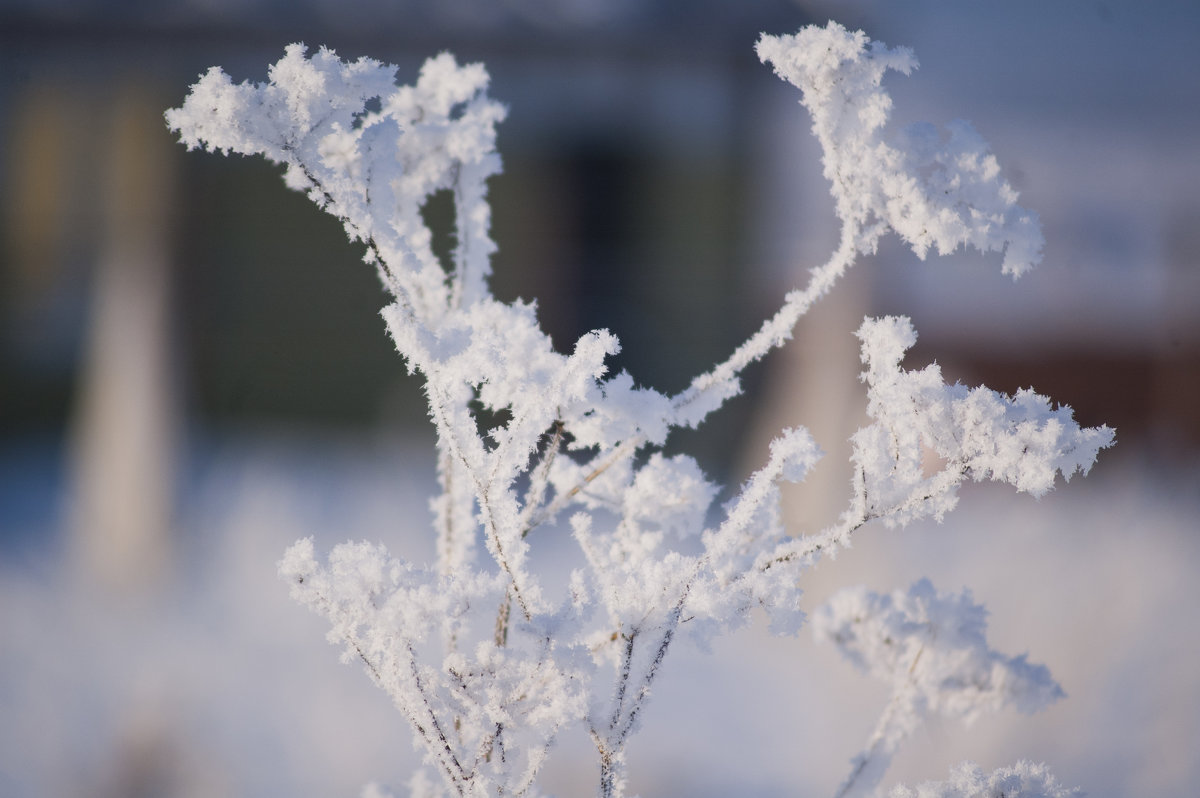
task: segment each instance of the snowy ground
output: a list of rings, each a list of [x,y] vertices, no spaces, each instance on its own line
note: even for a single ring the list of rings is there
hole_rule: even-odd
[[[57,562],[5,564],[0,581],[0,795],[311,796],[352,795],[367,781],[402,784],[416,761],[403,721],[357,667],[340,665],[319,620],[289,601],[273,570],[281,551],[291,540],[312,534],[324,547],[349,537],[382,540],[406,557],[425,558],[432,550],[423,528],[432,469],[423,443],[381,445],[244,445],[217,451],[195,469],[176,549],[177,572],[167,591],[147,602],[107,598],[76,587]],[[991,611],[992,646],[1048,665],[1069,696],[1042,715],[987,717],[968,730],[951,723],[932,725],[899,756],[890,777],[910,783],[945,777],[949,766],[967,757],[990,769],[1022,758],[1045,759],[1064,782],[1084,786],[1090,796],[1190,796],[1200,778],[1194,743],[1200,739],[1200,539],[1195,532],[1200,506],[1196,471],[1168,477],[1116,455],[1039,502],[993,486],[965,490],[961,507],[943,524],[900,531],[866,528],[854,549],[818,568],[809,587],[812,607],[839,585],[861,583],[888,592],[927,574],[943,591],[968,587]],[[632,789],[646,796],[830,795],[881,708],[883,692],[808,638],[775,640],[756,628],[722,640],[710,656],[681,645],[673,650],[631,754]],[[567,735],[544,774],[544,788],[559,795],[588,794],[595,769],[583,736]]]

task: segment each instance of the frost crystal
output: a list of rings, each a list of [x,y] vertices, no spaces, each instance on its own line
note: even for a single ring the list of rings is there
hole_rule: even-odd
[[[279,564],[295,598],[326,618],[345,658],[360,663],[409,721],[427,764],[408,784],[412,797],[534,795],[536,778],[560,729],[581,725],[597,750],[599,795],[610,798],[626,790],[626,751],[671,646],[681,632],[702,644],[763,610],[775,632],[792,634],[802,625],[800,581],[808,567],[872,519],[894,524],[950,510],[962,479],[994,479],[1037,494],[1090,465],[1113,431],[1079,429],[1070,412],[1029,391],[1013,397],[943,384],[936,366],[907,373],[898,364],[916,336],[907,319],[867,320],[860,329],[873,423],[854,436],[855,495],[839,522],[826,530],[790,537],[780,517],[779,484],[803,480],[822,452],[804,428],[783,430],[763,466],[716,508],[719,491],[692,458],[659,452],[674,427],[695,426],[740,389],[741,370],[788,340],[795,322],[889,229],[921,255],[964,247],[1004,251],[1004,271],[1017,275],[1036,263],[1042,243],[1035,216],[1021,208],[982,139],[964,123],[952,123],[945,138],[923,125],[883,139],[892,102],[880,83],[887,69],[909,74],[916,59],[833,24],[759,41],[758,53],[803,92],[843,228],[839,249],[735,353],[673,397],[637,385],[629,373],[608,374],[606,358],[620,350],[616,337],[602,329],[583,335],[568,355],[555,351],[531,304],[499,302],[488,289],[492,243],[486,180],[500,171],[495,129],[506,111],[487,95],[487,71],[444,54],[426,62],[415,85],[394,85],[395,68],[367,59],[344,63],[330,50],[290,45],[263,84],[235,83],[219,68],[210,69],[166,120],[187,147],[259,155],[284,166],[286,182],[343,222],[350,239],[361,243],[393,300],[382,312],[390,335],[410,370],[422,374],[437,441],[438,494],[430,504],[438,560],[429,567],[398,561],[381,544],[345,543],[319,558],[310,539],[295,543]],[[983,613],[967,596],[941,596],[924,582],[891,597],[859,591],[843,594],[818,614],[815,627],[863,667],[893,684],[894,697],[841,795],[872,789],[898,742],[929,711],[969,718],[1008,703],[1030,712],[1062,694],[1043,668],[990,652],[983,638]],[[1010,795],[1060,795],[1042,770],[1020,765],[989,777],[961,768],[949,782],[896,795],[993,795],[993,782]],[[529,553],[555,523],[568,524],[581,566],[568,575],[540,572]],[[456,245],[446,267],[436,258],[421,210],[438,191],[453,195]],[[934,451],[944,465],[930,477],[921,470],[923,447]]]
[[[987,775],[977,766],[971,763],[962,763],[952,771],[950,780],[943,782],[928,782],[914,789],[901,786],[893,789],[889,794],[889,798],[1071,798],[1082,795],[1079,791],[1063,788],[1044,765],[1021,761],[1014,766],[1001,768]]]
[[[857,334],[862,342],[863,379],[868,385],[868,413],[876,422],[854,434],[853,443],[860,493],[871,498],[865,512],[893,526],[931,515],[939,520],[957,503],[956,488],[965,477],[1005,482],[1038,496],[1052,489],[1057,472],[1068,480],[1077,472],[1086,473],[1102,448],[1113,445],[1115,432],[1108,427],[1082,428],[1074,421],[1070,407],[1051,408],[1050,399],[1025,389],[1010,397],[982,387],[969,389],[959,384],[945,385],[936,363],[918,371],[904,371],[899,364],[906,350],[916,342],[916,333],[907,317],[866,319]],[[923,476],[922,461],[928,447],[944,465],[930,477]]]
[[[988,648],[986,638],[986,610],[972,602],[969,591],[957,596],[937,593],[927,580],[920,580],[908,590],[883,596],[860,587],[842,590],[813,615],[813,634],[818,640],[831,641],[858,668],[891,685],[892,696],[864,751],[855,760],[851,774],[838,795],[866,795],[876,785],[901,742],[915,731],[930,712],[962,719],[969,724],[986,711],[995,711],[1010,705],[1025,713],[1037,712],[1065,695],[1044,666],[1028,664],[1023,656],[1007,657]]]
[[[1065,695],[1044,666],[1027,664],[1024,656],[1007,657],[988,648],[986,638],[986,609],[972,602],[969,591],[958,595],[938,594],[928,580],[920,580],[907,590],[883,596],[860,587],[841,591],[813,615],[813,631],[817,639],[833,642],[846,657],[860,669],[904,692],[908,711],[918,716],[930,712],[960,718],[971,724],[985,711],[995,711],[1010,705],[1025,713],[1036,712]]]
[[[883,138],[893,102],[881,85],[886,70],[910,74],[919,64],[909,48],[891,49],[832,22],[825,28],[810,27],[790,36],[763,36],[758,43],[759,58],[773,65],[777,74],[803,91],[803,103],[813,116],[813,131],[824,151],[824,175],[831,183],[839,218],[862,237],[856,244],[860,252],[872,252],[880,236],[889,229],[900,235],[919,257],[924,258],[931,247],[946,255],[962,245],[984,251],[1004,251],[1003,272],[1018,276],[1039,263],[1043,241],[1036,215],[1016,205],[1017,194],[1000,175],[1000,167],[983,140],[966,121],[953,121],[944,140],[933,126],[924,123],[904,129],[891,143]]]

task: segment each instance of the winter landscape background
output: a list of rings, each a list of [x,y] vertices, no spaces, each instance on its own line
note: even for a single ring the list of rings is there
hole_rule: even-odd
[[[723,355],[833,243],[832,217],[802,108],[751,52],[758,31],[781,33],[830,18],[916,52],[922,69],[889,82],[901,121],[967,119],[988,139],[1026,205],[1040,213],[1048,242],[1044,264],[1015,284],[976,255],[917,262],[894,247],[863,266],[803,328],[796,346],[751,377],[755,390],[694,441],[707,468],[735,482],[762,456],[766,430],[804,422],[830,452],[859,424],[854,330],[865,313],[907,312],[923,335],[915,358],[938,359],[950,377],[1009,391],[1028,384],[1075,408],[1082,423],[1115,425],[1119,441],[1090,474],[1037,501],[994,485],[970,490],[943,526],[865,531],[854,550],[816,570],[811,605],[846,583],[890,591],[927,574],[944,589],[970,588],[990,610],[993,645],[1047,664],[1069,695],[1046,713],[934,726],[902,752],[887,781],[919,782],[968,757],[989,768],[1033,757],[1094,796],[1187,796],[1200,780],[1200,595],[1200,401],[1200,162],[1195,141],[1200,114],[1200,14],[1188,3],[1009,3],[993,6],[909,2],[791,3],[590,3],[300,4],[287,15],[271,4],[171,3],[143,8],[84,2],[0,3],[4,234],[0,274],[0,795],[346,795],[370,780],[402,784],[416,759],[403,721],[357,669],[339,665],[320,621],[289,601],[274,564],[295,538],[384,540],[397,555],[428,559],[426,498],[433,486],[431,434],[422,426],[419,391],[391,352],[376,313],[383,297],[338,228],[285,189],[265,165],[184,153],[160,119],[209,64],[257,81],[287,42],[329,43],[344,56],[373,55],[408,70],[440,48],[487,63],[511,115],[499,134],[507,171],[494,184],[501,293],[537,297],[542,316],[560,344],[597,325],[619,333],[634,377],[666,389]],[[831,794],[872,723],[884,693],[807,638],[778,640],[756,629],[722,640],[711,656],[680,647],[672,654],[631,754],[632,790],[643,795]],[[592,783],[586,740],[567,738],[545,774],[544,788],[568,796]],[[841,504],[842,474],[792,498],[798,529]]]

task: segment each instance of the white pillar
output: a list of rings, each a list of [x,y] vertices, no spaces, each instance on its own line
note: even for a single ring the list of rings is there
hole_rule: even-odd
[[[84,577],[100,587],[126,593],[144,592],[165,580],[169,559],[177,423],[169,357],[169,211],[172,193],[171,140],[162,121],[161,111],[148,92],[128,84],[119,90],[104,127],[94,133],[107,138],[98,196],[102,220],[81,377],[71,443],[73,490],[71,513],[72,556]]]

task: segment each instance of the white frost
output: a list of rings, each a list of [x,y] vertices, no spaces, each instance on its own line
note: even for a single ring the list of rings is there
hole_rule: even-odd
[[[910,75],[918,60],[908,48],[890,48],[832,22],[824,28],[810,27],[790,36],[762,36],[757,47],[760,59],[773,65],[778,75],[802,90],[802,102],[813,116],[813,131],[824,151],[824,175],[831,183],[839,218],[858,235],[858,252],[873,252],[880,236],[891,228],[923,259],[931,248],[945,255],[964,245],[983,251],[1005,251],[1003,271],[1017,277],[1039,262],[1043,241],[1036,215],[1016,205],[1017,194],[1000,175],[1000,166],[981,137],[964,120],[951,123],[944,138],[928,123],[908,127],[890,141],[883,138],[893,103],[880,84],[888,69]]]
[[[889,798],[1071,798],[1082,795],[1079,791],[1062,787],[1045,765],[1021,761],[1014,766],[1000,768],[987,775],[974,763],[963,763],[952,770],[950,779],[944,782],[927,782],[914,789],[902,786],[895,787],[889,794]]]
[[[410,370],[421,373],[437,438],[438,495],[431,502],[438,561],[428,567],[397,561],[379,544],[346,542],[319,559],[310,540],[296,542],[279,565],[294,597],[330,621],[330,639],[363,666],[409,721],[429,767],[409,783],[412,796],[535,795],[538,773],[559,730],[581,725],[597,750],[600,796],[615,798],[625,790],[626,751],[672,644],[681,632],[702,644],[764,610],[774,631],[792,635],[803,624],[801,581],[809,567],[872,519],[894,524],[950,510],[962,479],[994,479],[1037,494],[1088,466],[1113,437],[1108,428],[1080,429],[1070,412],[1027,390],[1013,397],[944,383],[936,366],[909,373],[898,366],[916,335],[906,318],[867,320],[860,329],[873,423],[854,437],[855,495],[838,524],[818,533],[790,537],[781,517],[779,484],[804,479],[822,453],[804,428],[782,431],[763,466],[714,510],[719,491],[692,458],[659,452],[674,427],[695,426],[739,390],[741,370],[790,338],[796,321],[889,229],[921,255],[964,247],[1004,252],[1003,270],[1017,276],[1038,261],[1042,241],[1035,215],[1022,209],[983,140],[964,122],[951,123],[945,135],[919,125],[884,139],[892,102],[881,86],[885,71],[912,72],[915,58],[832,24],[759,40],[758,54],[800,90],[823,153],[843,236],[837,251],[736,352],[674,397],[638,385],[630,374],[609,375],[605,360],[620,347],[606,329],[582,335],[569,355],[555,351],[531,304],[499,302],[490,292],[489,178],[501,172],[495,131],[506,110],[487,96],[488,72],[443,54],[426,62],[415,85],[395,85],[395,67],[290,45],[262,84],[235,83],[219,68],[210,69],[166,119],[187,147],[259,155],[284,166],[286,182],[343,222],[394,299],[382,312],[390,335]],[[893,683],[894,699],[841,794],[865,791],[876,785],[896,745],[928,711],[966,718],[1007,704],[1031,711],[1061,695],[1043,668],[990,652],[983,638],[983,613],[967,596],[942,596],[921,582],[904,594],[845,593],[818,614],[815,627],[867,670]],[[949,782],[898,795],[986,795],[994,782],[1025,790],[1007,795],[1056,795],[1042,770],[1022,765],[988,777],[960,768]],[[455,248],[446,267],[435,255],[421,210],[438,191],[453,195]],[[532,551],[566,519],[581,565],[569,574],[546,573]],[[937,453],[941,470],[923,473],[923,449]]]
[[[1028,664],[1024,656],[1009,657],[989,649],[986,639],[986,610],[972,602],[969,591],[958,595],[938,593],[927,580],[920,580],[907,590],[881,595],[862,588],[843,589],[813,615],[813,634],[818,640],[832,642],[855,666],[891,686],[891,697],[863,751],[854,760],[850,775],[839,791],[838,796],[867,795],[878,784],[897,749],[931,713],[961,719],[969,725],[982,714],[1011,706],[1024,713],[1037,712],[1065,695],[1044,666]]]
[[[857,334],[862,342],[863,379],[868,385],[868,413],[876,422],[854,434],[853,443],[860,492],[867,498],[867,516],[883,518],[887,524],[904,524],[921,517],[940,518],[957,503],[956,487],[966,478],[1007,482],[1020,490],[1041,496],[1052,488],[1057,474],[1068,480],[1077,472],[1086,473],[1102,448],[1113,445],[1115,432],[1108,427],[1082,428],[1074,421],[1070,407],[1051,408],[1050,399],[1025,389],[1010,397],[982,387],[969,389],[959,384],[946,385],[936,363],[917,371],[905,371],[899,366],[906,350],[916,342],[916,333],[907,317],[866,319]],[[926,477],[922,467],[927,448],[940,459],[941,469]]]

